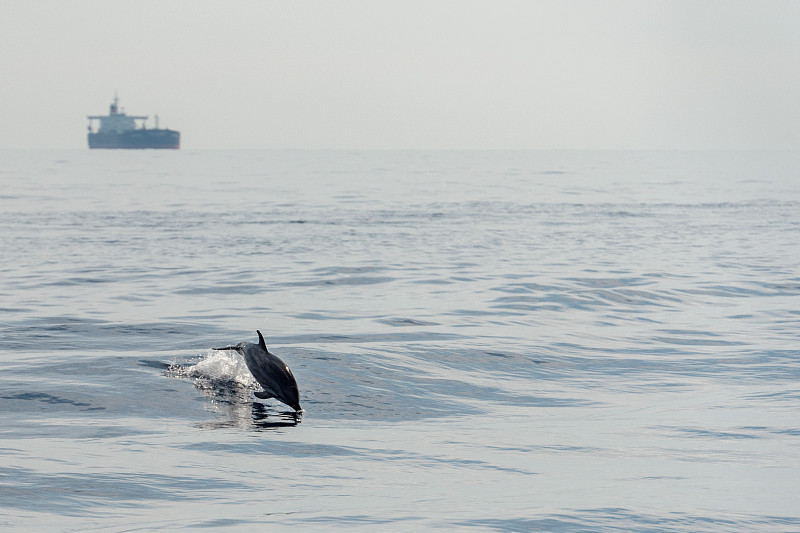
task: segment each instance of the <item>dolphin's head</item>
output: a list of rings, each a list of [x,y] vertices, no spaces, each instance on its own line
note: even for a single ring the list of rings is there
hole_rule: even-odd
[[[284,391],[285,398],[281,398],[281,401],[283,401],[297,412],[302,411],[299,401],[299,392],[295,383],[293,386],[291,386]]]

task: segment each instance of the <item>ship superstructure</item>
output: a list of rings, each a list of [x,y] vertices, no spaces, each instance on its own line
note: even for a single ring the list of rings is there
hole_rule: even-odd
[[[105,116],[88,116],[89,121],[88,132],[88,143],[90,148],[123,149],[180,149],[180,132],[168,129],[159,129],[158,124],[158,116],[155,117],[156,128],[147,128],[146,122],[149,116],[128,115],[119,108],[117,95],[109,108],[109,114]],[[99,121],[99,129],[95,132],[93,128],[93,121]]]

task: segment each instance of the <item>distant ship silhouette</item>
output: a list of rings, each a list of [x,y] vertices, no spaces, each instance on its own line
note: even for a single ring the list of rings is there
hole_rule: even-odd
[[[155,117],[156,125],[155,129],[147,129],[146,124],[147,116],[126,115],[118,106],[118,98],[116,94],[109,110],[109,115],[103,116],[96,115],[87,117],[90,122],[88,128],[88,143],[90,149],[180,149],[180,132],[167,129],[158,129],[158,116]],[[99,120],[99,130],[94,132],[92,120]],[[137,121],[142,121],[137,126]]]

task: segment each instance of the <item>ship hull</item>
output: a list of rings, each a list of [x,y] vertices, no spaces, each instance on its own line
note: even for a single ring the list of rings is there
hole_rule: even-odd
[[[88,140],[89,148],[94,149],[180,149],[180,132],[166,129],[137,129],[118,133],[111,133],[97,132],[88,134]]]

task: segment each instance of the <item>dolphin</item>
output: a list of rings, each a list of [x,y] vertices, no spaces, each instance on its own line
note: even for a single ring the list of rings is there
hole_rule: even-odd
[[[299,393],[296,381],[288,365],[278,357],[268,351],[262,334],[258,329],[259,344],[242,342],[234,346],[219,348],[211,348],[215,350],[234,350],[242,355],[249,370],[264,390],[254,392],[255,396],[261,399],[275,398],[293,409],[297,412],[302,411],[299,401]]]

